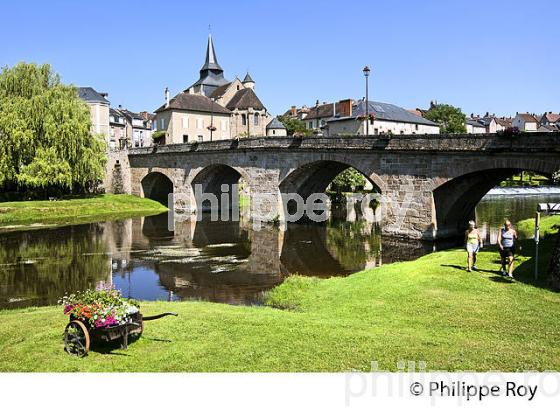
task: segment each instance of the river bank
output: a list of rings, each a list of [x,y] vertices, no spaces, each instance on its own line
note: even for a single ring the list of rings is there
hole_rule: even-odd
[[[520,242],[514,283],[495,274],[500,265],[495,247],[485,247],[479,255],[479,272],[466,273],[464,249],[453,249],[429,254],[414,261],[394,263],[341,278],[323,279],[293,276],[267,294],[264,307],[233,306],[204,302],[142,302],[141,309],[146,314],[175,310],[180,316],[147,323],[143,338],[129,346],[129,351],[108,354],[94,351],[85,359],[75,359],[62,351],[61,335],[67,320],[58,306],[0,311],[0,371],[219,371],[370,371],[371,361],[377,361],[380,370],[397,371],[398,361],[425,361],[428,370],[516,371],[523,370],[560,370],[560,347],[557,342],[560,337],[560,294],[548,289],[544,274],[553,243],[552,233],[560,217],[551,217],[543,225],[541,248],[541,280],[533,281],[533,242],[529,239]],[[529,220],[518,225],[529,238],[532,224]]]
[[[44,228],[111,220],[135,216],[154,215],[167,211],[166,207],[155,201],[130,195],[119,195],[103,194],[76,198],[52,201],[32,201],[0,202],[0,232]]]
[[[523,186],[521,187],[496,187],[491,189],[486,195],[487,197],[509,195],[556,195],[560,194],[560,186]]]

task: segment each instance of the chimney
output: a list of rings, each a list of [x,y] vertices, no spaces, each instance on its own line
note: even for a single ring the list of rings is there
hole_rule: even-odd
[[[165,94],[166,108],[169,107],[170,101],[170,95],[168,87],[166,87],[165,90]]]
[[[105,98],[109,97],[108,96],[108,93],[106,92],[100,92],[100,95]]]
[[[352,105],[353,101],[350,99],[346,99],[344,100],[340,100],[336,105],[336,115],[342,117],[348,117],[352,116]]]
[[[292,105],[290,111],[292,116],[296,116],[297,114],[297,109],[295,105]]]
[[[148,112],[144,111],[143,111],[139,113],[141,117],[142,116],[145,119],[143,120],[148,120]]]

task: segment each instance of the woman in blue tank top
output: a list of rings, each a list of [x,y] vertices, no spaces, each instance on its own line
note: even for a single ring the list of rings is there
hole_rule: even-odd
[[[500,231],[498,235],[498,243],[500,250],[501,259],[502,263],[502,275],[513,279],[513,266],[515,254],[515,244],[517,240],[517,235],[516,231],[512,228],[512,224],[509,220],[505,220],[504,226]],[[507,264],[507,270],[505,269]]]

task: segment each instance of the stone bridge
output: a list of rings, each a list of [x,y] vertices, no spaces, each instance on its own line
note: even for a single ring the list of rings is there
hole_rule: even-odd
[[[112,153],[109,158],[106,188],[109,192],[125,192],[164,201],[169,193],[181,193],[183,207],[188,214],[197,212],[193,186],[201,184],[204,192],[220,195],[222,186],[241,182],[251,198],[266,197],[267,201],[251,201],[251,214],[254,219],[265,221],[284,218],[286,206],[282,201],[282,193],[296,193],[307,199],[311,193],[323,192],[337,174],[349,167],[353,167],[364,175],[380,193],[385,208],[383,226],[384,233],[431,240],[456,235],[463,231],[468,220],[473,218],[475,206],[490,189],[506,178],[523,170],[532,171],[549,176],[560,170],[560,135],[555,133],[533,133],[510,137],[489,134],[483,135],[404,135],[388,137],[307,137],[303,138],[283,137],[277,138],[269,137],[147,147]]]

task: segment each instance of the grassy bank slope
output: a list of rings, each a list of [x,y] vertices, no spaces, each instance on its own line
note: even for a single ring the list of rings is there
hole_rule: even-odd
[[[0,202],[0,230],[11,229],[9,230],[26,229],[31,227],[54,226],[92,222],[138,215],[151,215],[165,212],[166,208],[159,203],[152,200],[129,195],[115,195],[105,194],[73,199],[54,201],[34,201]]]
[[[371,361],[378,361],[380,369],[395,371],[398,360],[425,361],[429,370],[474,370],[479,371],[560,370],[560,294],[548,290],[543,283],[532,281],[531,242],[522,242],[516,272],[517,281],[513,283],[495,274],[499,266],[496,249],[485,248],[479,259],[479,272],[468,273],[464,270],[465,252],[458,249],[431,254],[412,262],[397,263],[357,273],[346,278],[319,279],[294,276],[269,293],[268,304],[277,307],[238,307],[200,302],[144,302],[141,310],[147,314],[172,310],[181,316],[146,323],[144,336],[130,346],[128,351],[115,350],[108,354],[94,351],[85,359],[71,358],[62,351],[61,333],[67,321],[58,306],[0,312],[0,371],[324,371],[369,370]],[[551,250],[550,236],[541,242],[544,256]]]

